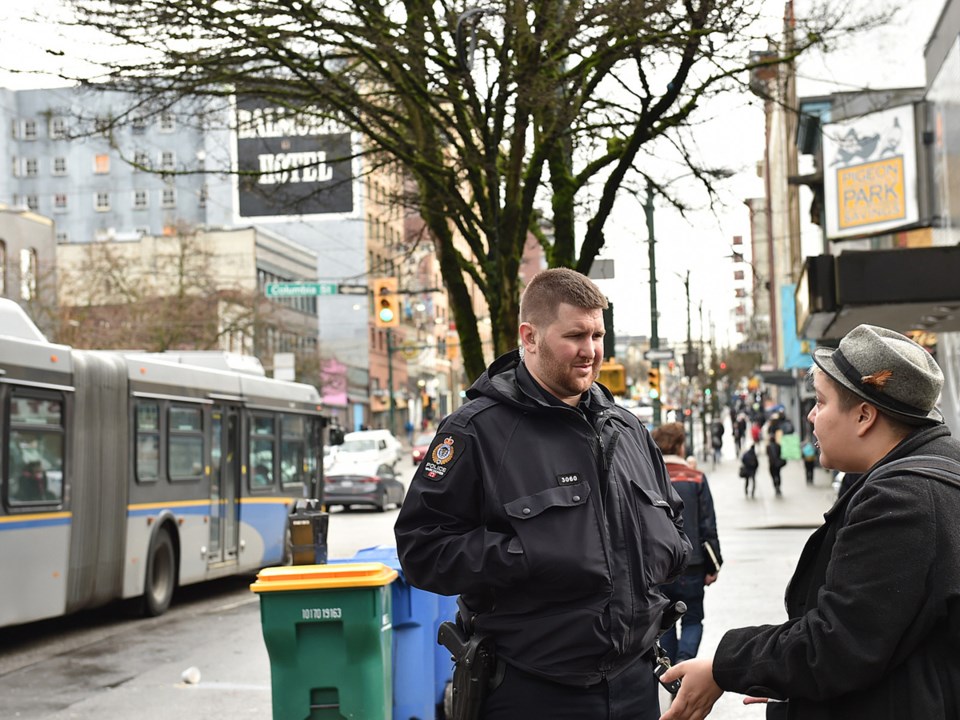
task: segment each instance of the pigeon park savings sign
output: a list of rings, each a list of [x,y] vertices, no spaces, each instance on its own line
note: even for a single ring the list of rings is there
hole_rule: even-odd
[[[918,222],[916,142],[915,135],[914,105],[906,105],[848,120],[824,125],[822,138],[827,235],[832,239],[883,233]]]

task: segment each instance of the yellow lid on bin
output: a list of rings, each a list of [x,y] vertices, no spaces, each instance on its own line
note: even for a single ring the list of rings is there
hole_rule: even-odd
[[[362,562],[337,564],[271,567],[263,569],[257,574],[257,581],[250,586],[251,591],[259,593],[263,592],[382,586],[390,583],[398,577],[398,572],[379,562]]]

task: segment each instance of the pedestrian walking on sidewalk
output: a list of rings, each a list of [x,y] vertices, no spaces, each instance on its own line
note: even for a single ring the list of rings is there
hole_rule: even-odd
[[[737,414],[733,424],[733,431],[736,453],[738,458],[743,450],[743,444],[748,431],[748,420],[745,412],[740,411]]]
[[[812,373],[817,402],[809,414],[823,466],[858,475],[847,492],[840,496],[804,549],[785,596],[789,619],[782,624],[742,628],[725,633],[712,660],[698,658],[678,665],[663,675],[666,682],[682,677],[682,688],[662,720],[701,720],[725,690],[778,701],[768,704],[768,715],[796,719],[893,720],[960,717],[960,516],[960,446],[936,408],[944,376],[929,352],[903,335],[880,327],[861,325],[846,334],[836,350],[816,348]]]
[[[759,465],[759,461],[756,454],[756,446],[752,445],[742,454],[739,472],[740,477],[744,479],[744,495],[753,498],[755,497],[756,483],[756,476]]]
[[[722,456],[723,437],[725,430],[722,420],[718,419],[711,424],[711,446],[713,454],[712,456],[713,468],[721,460]]]
[[[442,595],[459,595],[460,617],[467,631],[496,651],[495,680],[485,700],[472,706],[483,720],[523,720],[569,717],[598,720],[614,717],[653,720],[659,717],[659,686],[654,675],[655,641],[669,600],[658,589],[684,571],[692,548],[682,531],[681,500],[673,488],[658,449],[643,424],[596,381],[603,359],[605,296],[591,280],[572,270],[559,268],[542,271],[529,282],[520,300],[520,348],[497,358],[466,393],[470,400],[445,418],[413,478],[395,525],[398,555],[409,584]],[[475,666],[462,656],[457,676],[469,678]]]
[[[716,581],[722,561],[713,500],[708,482],[704,473],[691,467],[685,459],[685,430],[680,422],[671,422],[653,430],[653,438],[663,454],[663,459],[673,487],[683,501],[684,530],[692,545],[690,563],[682,575],[671,583],[661,586],[661,590],[672,602],[683,601],[687,608],[681,619],[679,640],[676,627],[668,629],[660,639],[661,646],[673,663],[695,657],[702,639],[704,611],[704,588]]]
[[[782,458],[780,445],[775,434],[770,434],[766,449],[768,460],[768,468],[770,473],[776,496],[778,497],[782,496],[781,485],[781,470],[787,464],[786,460]]]

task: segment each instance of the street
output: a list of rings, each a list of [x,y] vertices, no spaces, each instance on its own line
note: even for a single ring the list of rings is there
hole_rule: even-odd
[[[140,720],[205,720],[210,717],[263,718],[271,717],[270,666],[260,627],[259,598],[247,589],[252,578],[213,582],[180,592],[167,615],[147,620],[129,618],[118,605],[82,615],[0,631],[0,718],[93,720],[135,716]],[[802,545],[831,502],[830,476],[820,469],[813,487],[805,486],[801,463],[794,461],[784,471],[783,498],[775,498],[764,468],[760,468],[756,500],[744,499],[732,448],[727,446],[723,462],[715,469],[705,465],[717,506],[719,529],[725,564],[718,581],[707,590],[705,631],[700,653],[709,656],[726,628],[783,620],[782,594]],[[392,527],[397,511],[332,512],[329,536],[331,558],[350,558],[361,548],[393,542]],[[763,718],[763,707],[742,707],[740,695],[721,698],[712,718]],[[200,670],[199,683],[185,684],[180,677],[191,666]],[[411,467],[408,459],[400,468],[405,479],[410,477]]]

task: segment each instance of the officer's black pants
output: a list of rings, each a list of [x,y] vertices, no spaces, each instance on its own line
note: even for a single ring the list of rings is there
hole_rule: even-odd
[[[650,659],[642,658],[614,677],[587,688],[558,684],[527,673],[507,665],[502,684],[487,697],[482,720],[657,720],[660,716],[658,687]]]

